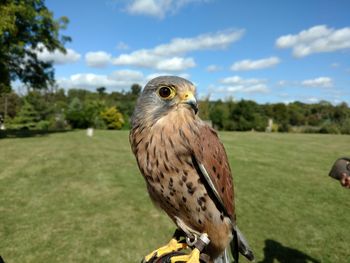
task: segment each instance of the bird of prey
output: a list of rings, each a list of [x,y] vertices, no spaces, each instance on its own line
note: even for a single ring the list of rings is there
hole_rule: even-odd
[[[195,94],[195,86],[188,80],[173,76],[163,76],[149,80],[138,99],[132,118],[132,126],[129,137],[131,146],[140,170],[145,179],[150,197],[157,206],[164,210],[182,232],[191,240],[198,240],[204,233],[209,239],[209,244],[204,248],[203,253],[209,256],[209,262],[228,262],[227,252],[231,249],[233,256],[237,262],[239,252],[250,260],[254,259],[253,254],[246,241],[236,224],[233,185],[228,159],[223,145],[220,141],[216,132],[198,117],[197,113],[198,109]],[[174,238],[165,246],[152,252],[145,258],[146,262],[151,258],[165,253],[182,249],[184,245]],[[170,262],[199,262],[200,253],[196,247],[189,255],[173,257]]]

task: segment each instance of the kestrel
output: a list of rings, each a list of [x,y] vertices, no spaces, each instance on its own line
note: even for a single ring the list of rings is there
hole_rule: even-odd
[[[236,222],[233,185],[229,163],[223,144],[219,140],[217,133],[197,116],[198,109],[195,94],[195,86],[188,80],[173,76],[156,77],[147,83],[137,102],[132,119],[132,127],[130,133],[130,144],[137,161],[140,170],[145,179],[150,197],[155,204],[165,211],[168,215],[189,240],[200,240],[209,245],[204,246],[203,253],[209,257],[209,262],[228,262],[227,252],[230,248],[233,256],[237,262],[239,252],[250,260],[255,258],[242,234],[237,227]],[[156,250],[146,257],[145,262],[152,257],[158,257],[164,253],[179,250],[186,245],[178,242],[177,238],[173,238],[168,245]],[[190,255],[173,257],[170,262],[199,262],[200,251],[195,246]],[[205,236],[210,239],[205,241]]]

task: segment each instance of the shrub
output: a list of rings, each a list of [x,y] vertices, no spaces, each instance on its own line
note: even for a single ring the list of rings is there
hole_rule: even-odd
[[[320,130],[320,133],[325,133],[336,134],[340,134],[340,130],[338,126],[337,125],[333,123],[328,122],[323,125],[322,126]]]
[[[87,123],[86,122],[85,117],[83,109],[83,106],[79,98],[75,97],[71,102],[68,107],[66,114],[66,117],[67,121],[71,124],[73,128],[86,128],[90,125]]]
[[[43,121],[39,121],[36,126],[36,129],[43,130],[48,130],[50,125],[50,122],[49,121],[41,120]]]
[[[106,111],[101,112],[101,116],[107,126],[108,129],[121,129],[125,122],[123,116],[118,110],[116,107],[111,107],[105,110]]]
[[[341,125],[340,130],[341,128],[341,133],[344,134],[350,134],[350,118],[346,119]]]
[[[49,121],[49,130],[63,130],[70,129],[70,127],[67,122],[64,118],[63,114],[56,114],[56,116],[51,118]]]

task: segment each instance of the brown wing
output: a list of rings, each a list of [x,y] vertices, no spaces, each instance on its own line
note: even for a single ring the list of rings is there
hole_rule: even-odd
[[[207,125],[200,125],[199,130],[200,147],[195,147],[194,152],[197,162],[204,167],[212,183],[212,185],[215,189],[217,194],[221,200],[219,200],[223,205],[225,209],[228,216],[235,221],[234,192],[232,179],[231,172],[227,156],[223,145],[220,141],[215,131]]]

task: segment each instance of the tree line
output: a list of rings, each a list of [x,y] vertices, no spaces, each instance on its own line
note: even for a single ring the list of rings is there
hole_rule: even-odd
[[[61,130],[92,127],[103,129],[128,129],[130,125],[130,117],[141,89],[138,84],[134,84],[129,91],[106,93],[106,87],[99,87],[94,91],[79,89],[70,89],[66,92],[62,89],[49,89],[55,86],[53,62],[40,60],[38,54],[43,51],[51,52],[56,51],[66,52],[64,44],[72,39],[68,36],[62,35],[61,31],[67,27],[69,20],[66,16],[55,19],[53,14],[45,5],[45,0],[1,0],[0,8],[0,128],[19,130]],[[200,117],[210,122],[216,128],[220,130],[245,131],[253,130],[260,131],[336,133],[350,134],[350,114],[348,105],[344,103],[333,105],[327,101],[311,104],[306,104],[301,102],[266,104],[261,104],[248,100],[235,101],[231,99],[212,101],[208,99],[200,100]],[[12,90],[11,85],[14,81],[18,81],[27,87],[28,92],[24,95],[19,95]]]
[[[100,129],[130,129],[130,119],[138,97],[141,91],[141,85],[133,84],[129,91],[116,91],[107,93],[105,87],[100,87],[93,91],[82,89],[71,89],[67,91],[63,89],[51,90],[30,90],[24,95],[20,95],[14,92],[0,94],[0,120],[6,129],[59,130],[94,127]],[[236,101],[232,99],[211,101],[207,98],[199,101],[199,116],[204,120],[210,122],[213,127],[219,130],[238,131],[253,131],[291,132],[350,134],[350,109],[345,102],[335,105],[325,101],[312,104],[308,104],[297,101],[289,104],[277,103],[259,104],[250,100],[244,100]]]
[[[120,129],[129,127],[129,120],[133,110],[137,97],[142,87],[136,84],[131,87],[131,92],[114,92],[107,94],[104,87],[97,88],[95,92],[82,89],[71,89],[67,92],[63,89],[57,89],[56,91],[40,90],[34,89],[21,96],[14,92],[0,94],[0,121],[6,129],[33,130],[54,130],[77,129],[92,127],[102,129]]]
[[[321,101],[313,104],[308,104],[297,101],[288,104],[280,103],[275,103],[259,104],[250,100],[245,100],[235,101],[231,100],[223,101],[209,101],[208,99],[201,102],[200,107],[202,110],[202,118],[211,120],[215,128],[221,130],[244,131],[254,130],[259,131],[285,132],[321,133],[350,134],[350,110],[347,104],[344,102],[338,105],[333,105],[329,102],[325,101]]]

